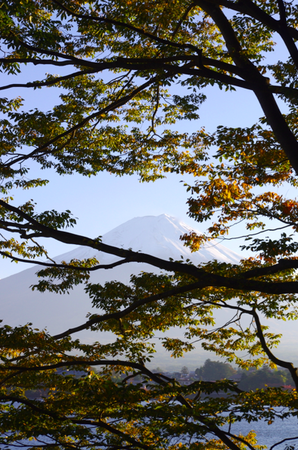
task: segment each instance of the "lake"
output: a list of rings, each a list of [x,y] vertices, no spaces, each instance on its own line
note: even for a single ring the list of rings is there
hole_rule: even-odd
[[[251,422],[250,423],[242,421],[233,425],[232,432],[237,433],[247,434],[250,430],[254,430],[257,434],[258,441],[258,445],[266,445],[268,449],[277,450],[284,450],[287,445],[293,447],[293,449],[298,450],[298,418],[292,417],[285,420],[277,419],[270,425],[265,421]],[[292,438],[295,437],[295,439],[282,442],[278,445],[273,445],[287,438]]]
[[[250,423],[243,421],[233,424],[231,432],[246,435],[249,431],[253,430],[257,433],[258,445],[266,445],[268,450],[285,450],[288,445],[288,450],[298,450],[298,419],[293,417],[292,417],[285,420],[277,419],[269,426],[265,421],[252,422]],[[28,445],[30,441],[19,441],[19,445]],[[48,438],[44,437],[43,440],[48,443],[51,442]],[[8,447],[0,445],[0,450]],[[293,440],[285,440],[288,438],[296,438]],[[279,442],[281,444],[274,445]],[[223,429],[227,429],[224,426]]]

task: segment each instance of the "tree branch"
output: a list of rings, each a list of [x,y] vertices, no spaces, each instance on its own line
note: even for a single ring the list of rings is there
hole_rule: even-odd
[[[108,270],[129,262],[129,261],[125,259],[108,264],[100,264],[90,267],[75,266],[70,264],[61,264],[57,263],[53,264],[45,262],[20,258],[14,256],[9,254],[8,252],[0,251],[0,255],[9,258],[14,261],[31,264],[43,266],[49,268],[63,268],[76,271],[90,272],[101,269]]]
[[[183,14],[179,20],[173,32],[172,33],[172,38],[176,35],[180,28],[182,23],[187,17],[190,11],[196,6],[195,1],[188,6]]]
[[[297,69],[298,67],[298,51],[294,41],[288,28],[287,21],[285,6],[283,1],[281,0],[277,0],[280,13],[279,29],[279,33],[285,44],[291,56],[296,67]]]
[[[250,270],[243,273],[241,273],[241,277],[243,277],[247,279],[257,277],[275,274],[285,270],[294,269],[298,268],[298,260],[290,259],[280,259],[277,264],[273,265],[274,266],[261,267],[253,269]]]
[[[297,68],[298,66],[298,51],[294,42],[293,39],[298,40],[298,30],[287,25],[286,13],[284,3],[282,0],[277,0],[280,13],[280,20],[275,19],[264,11],[251,0],[241,0],[237,2],[232,2],[228,0],[209,0],[209,3],[216,5],[221,5],[238,12],[246,14],[255,19],[280,35],[284,42]]]
[[[5,167],[9,167],[15,164],[26,161],[27,159],[32,158],[41,154],[55,154],[55,150],[47,150],[47,146],[48,147],[56,142],[60,139],[73,133],[78,129],[82,128],[85,124],[96,118],[100,116],[116,109],[125,104],[140,92],[155,82],[158,77],[154,77],[133,90],[131,93],[117,100],[99,111],[92,114],[87,117],[77,124],[60,134],[51,139],[41,146],[37,148],[28,154],[18,157],[5,164],[1,165]],[[61,148],[58,149],[61,150]]]
[[[181,294],[192,291],[201,287],[201,283],[197,282],[184,286],[177,287],[163,292],[134,301],[131,305],[124,309],[118,312],[100,315],[97,315],[83,324],[77,327],[71,328],[64,332],[53,336],[53,339],[61,339],[75,333],[87,328],[93,325],[101,323],[111,319],[120,319],[126,316],[141,306],[142,306],[173,296]]]
[[[259,339],[264,352],[265,352],[269,359],[275,364],[281,367],[288,369],[291,374],[292,377],[296,387],[297,390],[298,388],[298,381],[297,368],[295,368],[293,364],[282,360],[276,357],[267,346],[263,333],[260,321],[258,315],[254,309],[253,308],[252,312],[256,325],[257,331],[257,335]]]
[[[237,66],[245,70],[246,75],[245,78],[246,82],[254,84],[253,90],[260,104],[277,140],[278,140],[290,161],[297,174],[298,172],[298,143],[295,136],[286,122],[273,96],[269,87],[268,81],[249,60],[243,55],[242,48],[231,25],[226,17],[219,7],[217,2],[211,2],[203,0],[196,0],[197,5],[201,7],[214,21],[220,30],[225,41],[230,54]]]
[[[3,86],[0,86],[0,91],[3,90],[19,87],[24,88],[37,88],[45,86],[51,86],[60,82],[80,76],[88,74],[96,73],[98,72],[95,68],[94,70],[78,71],[64,76],[60,76],[56,78],[51,80],[38,82],[20,83],[16,83]],[[24,63],[28,63],[28,61],[24,59]],[[0,62],[1,64],[1,59]]]
[[[138,34],[156,42],[182,49],[192,49],[196,54],[200,51],[197,47],[191,44],[180,44],[176,42],[161,38],[150,33],[142,29],[130,24],[105,17],[99,17],[81,14],[73,11],[62,4],[57,0],[51,0],[63,10],[72,16],[82,19],[98,22],[111,24],[119,27],[128,29]]]
[[[268,14],[252,1],[250,0],[239,0],[236,2],[228,0],[208,0],[210,4],[220,5],[232,10],[242,13],[246,14],[251,17],[254,18],[274,31],[279,33],[280,27],[280,22]],[[292,27],[288,27],[288,31],[293,39],[298,40],[298,30]]]
[[[97,418],[96,420],[80,419],[74,419],[73,417],[61,416],[57,414],[52,412],[45,408],[38,405],[32,401],[12,395],[1,395],[0,400],[16,402],[27,406],[35,412],[39,414],[45,415],[50,417],[61,422],[69,421],[74,424],[80,424],[93,425],[104,429],[115,435],[119,436],[125,441],[129,442],[133,444],[138,448],[149,450],[151,449],[148,446],[143,444],[132,438],[130,436],[105,422]]]
[[[244,291],[257,291],[265,293],[279,294],[288,293],[298,293],[298,282],[265,282],[254,280],[248,280],[239,276],[231,277],[220,276],[206,271],[191,264],[169,261],[143,253],[116,247],[82,236],[64,231],[53,229],[41,224],[27,214],[15,207],[0,199],[0,205],[6,209],[15,213],[32,224],[37,231],[41,233],[40,237],[50,237],[56,240],[64,243],[90,247],[125,259],[127,263],[134,262],[145,263],[166,271],[188,274],[194,277],[198,280],[195,284],[197,289],[210,286],[219,287],[224,287]],[[22,237],[26,237],[20,231]]]
[[[157,383],[164,386],[168,385],[168,382],[164,380],[159,376],[151,371],[141,364],[118,360],[108,360],[100,361],[73,361],[57,363],[52,365],[36,367],[25,367],[19,366],[17,369],[17,366],[6,367],[6,370],[16,370],[20,369],[26,371],[40,371],[53,369],[65,366],[88,365],[92,366],[101,365],[124,366],[139,370],[141,372]],[[13,401],[24,404],[40,414],[48,415],[53,418],[60,421],[66,421],[70,420],[73,423],[99,426],[114,434],[118,435],[124,439],[135,444],[137,443],[140,448],[146,448],[148,447],[133,440],[129,441],[126,435],[108,424],[98,419],[94,420],[79,419],[75,419],[71,417],[60,417],[56,414],[51,412],[28,400],[11,395],[6,396],[0,396],[0,400]],[[231,450],[240,450],[238,446],[231,441],[228,436],[247,444],[246,441],[231,434],[231,433],[220,430],[215,424],[213,424],[202,415],[197,414],[193,417],[202,423],[212,432],[224,442],[228,445]],[[181,394],[177,394],[176,400],[189,409],[193,409],[191,405]],[[0,366],[0,372],[2,369],[1,364]]]

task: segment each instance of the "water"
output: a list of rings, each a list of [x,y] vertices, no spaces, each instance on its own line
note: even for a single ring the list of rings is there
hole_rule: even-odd
[[[277,450],[284,450],[288,446],[292,450],[298,450],[298,419],[295,417],[291,417],[284,420],[278,418],[273,423],[269,425],[264,420],[256,422],[250,422],[250,423],[243,421],[233,424],[231,432],[246,435],[249,431],[253,430],[257,433],[258,445],[266,445],[268,449]],[[296,438],[293,440],[284,440],[289,438]],[[278,442],[282,443],[275,445]],[[226,430],[228,428],[222,428]]]
[[[255,422],[251,422],[249,423],[245,421],[237,422],[232,425],[231,433],[236,434],[241,434],[245,436],[247,434],[253,429],[257,435],[257,445],[266,445],[268,450],[298,450],[298,419],[294,417],[291,417],[284,420],[277,418],[270,426],[266,421],[262,420]],[[19,441],[19,445],[23,448],[29,444],[29,441],[22,440],[24,441]],[[41,437],[44,442],[49,443],[52,441],[45,437]],[[8,448],[0,444],[0,450]],[[223,427],[223,430],[228,430],[228,427]],[[288,438],[293,438],[295,439],[288,440]]]

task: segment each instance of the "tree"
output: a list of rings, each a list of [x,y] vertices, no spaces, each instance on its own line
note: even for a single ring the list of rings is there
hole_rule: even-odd
[[[203,347],[243,368],[258,367],[265,363],[287,369],[297,389],[298,379],[297,370],[292,362],[278,358],[273,351],[280,338],[266,329],[271,319],[291,320],[297,318],[297,220],[298,202],[279,192],[293,192],[297,186],[298,156],[297,125],[298,9],[292,1],[206,0],[165,2],[54,0],[8,0],[1,5],[1,71],[16,79],[0,88],[9,95],[13,87],[27,92],[33,89],[58,88],[61,99],[51,111],[22,109],[22,98],[1,98],[1,255],[9,260],[23,260],[44,266],[37,289],[64,293],[82,282],[99,311],[79,326],[54,337],[29,325],[15,328],[4,325],[1,330],[1,447],[101,449],[225,449],[258,448],[252,431],[246,436],[234,432],[233,422],[263,420],[270,424],[278,417],[286,419],[297,414],[297,392],[271,388],[264,391],[244,392],[228,379],[212,383],[198,380],[185,387],[161,374],[152,373],[146,366],[154,349],[149,340],[156,331],[166,332],[170,326],[185,327],[185,340],[163,338],[163,346],[176,357],[193,349],[193,340],[201,340]],[[98,238],[85,237],[65,230],[76,223],[70,212],[38,211],[32,200],[18,206],[9,191],[16,187],[26,189],[44,185],[46,180],[29,176],[31,166],[52,169],[61,174],[77,172],[88,177],[104,170],[120,176],[137,173],[142,181],[154,181],[168,172],[193,174],[195,180],[189,186],[189,215],[200,222],[213,220],[205,234],[183,236],[184,240],[194,251],[211,238],[226,238],[231,227],[240,221],[246,223],[247,235],[244,247],[253,255],[234,265],[211,261],[197,268],[188,262],[163,260],[149,255],[107,245]],[[198,108],[207,95],[205,88],[214,86],[227,90],[248,90],[257,98],[264,116],[256,123],[243,128],[219,127],[213,134],[197,127]],[[40,258],[48,255],[41,238],[90,247],[120,257],[119,266],[142,261],[162,270],[161,274],[143,273],[132,277],[128,286],[115,281],[101,287],[88,282],[90,271],[110,269],[115,265],[102,266],[94,259],[57,264],[49,259],[41,263]],[[116,338],[108,345],[87,345],[72,337],[73,333],[87,328],[112,331]],[[24,65],[45,66],[52,72],[45,78],[24,83],[19,75]],[[232,318],[224,326],[215,327],[213,311],[229,310]],[[175,126],[180,119],[193,121],[194,133],[181,132]],[[267,59],[277,37],[281,43],[284,60],[274,55]],[[86,375],[80,378],[57,371],[60,367],[76,370],[87,369]],[[43,398],[29,399],[25,392],[33,390],[43,392]],[[209,394],[225,390],[228,397],[213,399]],[[141,383],[130,383],[137,374],[143,378]],[[271,229],[282,230],[280,237],[270,234]],[[115,373],[121,374],[122,382],[115,382]],[[54,75],[58,67],[64,70],[63,75]],[[200,401],[199,391],[205,393],[204,402]],[[290,435],[283,443],[292,446]],[[101,370],[96,373],[88,370],[94,366]]]
[[[197,376],[207,381],[214,381],[222,379],[228,379],[232,377],[236,374],[236,370],[229,364],[219,361],[212,361],[209,359],[207,359],[202,367],[198,368],[195,372]]]
[[[183,366],[181,369],[181,373],[185,375],[189,374],[189,370],[187,366]]]
[[[288,374],[283,371],[274,370],[274,371],[267,369],[269,368],[265,366],[261,369],[253,372],[249,374],[244,373],[239,384],[240,389],[249,390],[260,388],[265,388],[272,385],[279,386],[286,385],[288,381],[286,375]]]

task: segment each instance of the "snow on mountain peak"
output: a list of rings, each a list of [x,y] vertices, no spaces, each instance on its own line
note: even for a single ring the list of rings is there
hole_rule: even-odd
[[[166,259],[172,258],[176,260],[181,259],[181,255],[184,259],[189,259],[195,264],[216,259],[223,262],[237,263],[240,259],[239,255],[223,246],[214,242],[207,244],[198,253],[192,253],[189,248],[185,247],[180,239],[181,235],[194,231],[198,234],[201,232],[193,229],[178,219],[165,214],[157,216],[147,216],[134,218],[120,225],[102,236],[102,242],[117,247],[150,254],[154,256]],[[81,259],[96,256],[102,264],[114,261],[119,258],[112,255],[107,255],[89,248],[80,247],[72,251],[58,257],[59,260]]]

